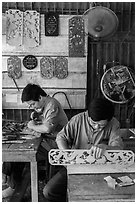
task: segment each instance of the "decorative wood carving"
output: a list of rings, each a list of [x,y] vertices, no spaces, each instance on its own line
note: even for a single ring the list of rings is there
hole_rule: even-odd
[[[7,64],[8,76],[15,79],[19,79],[22,75],[21,66],[21,59],[16,56],[11,56],[11,57],[7,59]]]
[[[70,18],[69,21],[69,57],[84,57],[84,53],[85,39],[84,25],[84,21],[81,17],[77,16]]]
[[[135,96],[135,85],[132,77],[127,67],[126,66],[118,65],[119,66],[115,66],[107,70],[102,77],[101,82],[101,90],[104,96],[109,100],[115,103],[125,103],[127,102]]]
[[[16,46],[20,46],[22,45],[23,29],[23,12],[22,12],[19,10],[13,10],[9,9],[11,10],[6,11],[6,41],[9,45]]]
[[[30,70],[34,69],[37,65],[38,64],[37,59],[35,56],[31,55],[28,55],[24,57],[23,62],[24,67]]]
[[[11,45],[14,46],[19,46],[24,45],[28,47],[35,47],[39,45],[40,43],[40,37],[39,39],[40,31],[40,14],[36,11],[28,11],[22,12],[19,10],[11,10],[6,11],[7,22],[6,25],[6,42]]]
[[[45,35],[48,36],[58,36],[59,32],[59,17],[58,13],[54,12],[49,12],[45,14]]]
[[[24,14],[23,25],[24,23],[23,30],[23,44],[28,47],[35,47],[39,45],[40,43],[40,36],[39,38],[40,30],[40,14],[36,11],[25,11]]]
[[[40,59],[40,68],[41,76],[44,78],[51,79],[54,75],[54,60],[50,57],[44,57]]]
[[[134,154],[132,151],[126,150],[106,150],[104,154],[100,159],[95,159],[92,154],[91,156],[90,150],[75,150],[73,149],[67,150],[52,149],[49,153],[49,160],[50,164],[55,165],[61,165],[80,164],[85,164],[104,165],[114,165],[125,166],[129,166],[133,164],[134,162]]]
[[[63,79],[67,77],[68,75],[68,59],[64,57],[57,57],[55,60],[55,72],[54,73],[55,77],[60,78],[58,79]]]

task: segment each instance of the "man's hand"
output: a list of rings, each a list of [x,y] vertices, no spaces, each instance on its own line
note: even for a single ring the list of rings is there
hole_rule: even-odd
[[[107,148],[107,145],[103,144],[99,144],[96,146],[92,146],[90,150],[91,150],[91,156],[92,154],[94,158],[97,159],[101,158]]]
[[[32,120],[28,122],[27,126],[29,129],[33,129],[34,125],[35,127],[35,122]]]

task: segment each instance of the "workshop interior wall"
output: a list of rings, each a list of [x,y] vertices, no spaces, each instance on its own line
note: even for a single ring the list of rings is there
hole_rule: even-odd
[[[11,46],[6,43],[6,18],[4,13],[3,16],[3,23],[2,46],[2,77],[3,99],[3,108],[10,109],[22,109],[27,107],[23,103],[22,105],[20,98],[22,90],[28,83],[35,83],[40,85],[50,96],[54,95],[54,97],[58,99],[62,103],[63,108],[68,109],[71,107],[73,109],[84,109],[85,107],[86,86],[87,76],[87,39],[85,35],[84,56],[80,57],[69,57],[69,19],[73,17],[72,15],[59,16],[59,36],[45,36],[44,15],[41,15],[41,20],[40,39],[41,43],[38,47],[30,48],[23,46],[25,45],[17,46]],[[68,61],[68,76],[64,79],[59,79],[53,76],[53,78],[49,79],[45,79],[41,77],[40,70],[40,59],[45,56],[50,57],[54,60],[58,57],[65,57]],[[15,79],[18,86],[19,90],[17,89],[13,80],[8,76],[7,69],[7,59],[11,56],[16,56],[21,59],[21,63],[22,75],[19,79]],[[38,64],[36,68],[32,70],[28,70],[24,67],[22,62],[24,57],[29,54],[33,55],[38,59]]]
[[[117,32],[112,37],[99,42],[85,36],[85,46],[84,57],[72,58],[68,57],[68,21],[72,16],[81,15],[90,7],[91,2],[12,2],[3,2],[2,7],[2,49],[2,71],[3,105],[5,117],[10,118],[18,118],[20,115],[20,121],[22,117],[26,120],[28,113],[25,106],[20,102],[20,95],[23,87],[30,81],[35,81],[41,84],[47,93],[51,95],[51,96],[58,92],[55,96],[62,104],[64,108],[70,117],[75,114],[84,110],[92,99],[97,95],[103,96],[98,87],[98,82],[101,78],[103,73],[103,64],[110,62],[109,67],[113,66],[117,62],[122,65],[129,67],[132,72],[135,73],[135,2],[96,2],[96,5],[99,5],[107,7],[113,10],[119,19],[119,24]],[[41,14],[41,43],[39,47],[29,50],[22,46],[19,48],[12,47],[6,44],[6,40],[5,11],[9,9],[20,9],[21,11],[30,10],[35,10]],[[39,72],[39,64],[41,57],[46,56],[50,56],[54,59],[59,56],[65,56],[68,60],[68,68],[69,74],[66,79],[60,80],[55,78],[46,80],[41,78]],[[22,61],[25,55],[31,54],[30,53],[35,55],[38,60],[38,66],[31,72],[29,71],[22,65],[23,76],[16,81],[21,91],[18,91],[12,79],[7,76],[7,60],[10,56],[17,55]],[[134,100],[133,100],[126,104],[115,104],[115,115],[120,122],[122,127],[135,127]],[[60,14],[59,23],[59,36],[55,37],[46,37],[44,31],[44,13],[50,11],[56,11]],[[99,59],[99,74],[97,79],[96,60]],[[69,105],[65,96],[62,92],[66,94],[70,103]],[[73,108],[70,111],[70,106]],[[8,100],[11,97],[11,101]]]

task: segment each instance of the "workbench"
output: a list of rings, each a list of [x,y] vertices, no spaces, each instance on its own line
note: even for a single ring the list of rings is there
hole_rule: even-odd
[[[91,201],[135,201],[135,162],[134,153],[129,150],[106,150],[101,158],[95,159],[93,155],[91,155],[90,150],[82,149],[51,149],[49,153],[49,161],[51,165],[62,165],[66,166],[67,170],[68,180],[68,202]]]
[[[82,173],[84,174],[68,174],[68,201],[71,202],[96,202],[98,201],[103,202],[113,202],[111,201],[120,202],[125,202],[135,201],[135,185],[120,187],[122,186],[116,186],[115,189],[110,188],[107,183],[104,179],[105,177],[110,176],[114,178],[118,178],[118,176],[123,176],[127,175],[131,178],[134,179],[135,177],[135,173],[123,173],[97,174],[86,174]]]
[[[122,176],[128,176],[132,179],[134,180],[135,178],[135,162],[134,164],[126,168],[120,168],[117,166],[107,167],[107,165],[101,166],[100,164],[100,167],[96,165],[80,164],[69,165],[67,166],[68,178],[68,200],[71,202],[83,202],[90,201],[94,202],[98,201],[103,202],[103,201],[108,202],[113,202],[111,201],[120,202],[126,202],[135,201],[135,183],[134,185],[124,186],[120,186],[116,185],[114,189],[110,188],[107,183],[104,179],[105,177],[110,176],[115,179]]]
[[[18,143],[16,143],[2,144],[2,161],[5,162],[30,162],[31,180],[31,188],[32,202],[38,202],[38,183],[37,166],[37,161],[36,157],[37,151],[41,141],[41,138],[37,138],[33,139],[28,139],[22,142]]]

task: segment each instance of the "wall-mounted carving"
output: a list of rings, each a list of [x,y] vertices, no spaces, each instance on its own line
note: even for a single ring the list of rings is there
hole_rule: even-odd
[[[112,67],[106,71],[102,77],[101,82],[101,90],[104,96],[105,97],[112,102],[121,104],[126,103],[135,96],[135,84],[132,76],[127,66],[118,65],[113,67]]]
[[[44,78],[51,79],[54,75],[54,60],[50,57],[44,57],[40,59],[40,72],[42,77]]]
[[[23,62],[24,67],[28,69],[29,70],[31,70],[35,68],[36,67],[37,67],[38,62],[36,57],[33,55],[28,55],[24,57]]]
[[[6,41],[9,45],[16,46],[20,46],[22,45],[23,31],[22,33],[23,29],[23,12],[22,12],[19,10],[13,10],[9,9],[11,10],[6,11],[6,18],[7,16],[6,25]]]
[[[21,66],[21,59],[16,56],[11,56],[11,57],[7,59],[7,64],[8,76],[15,79],[19,79],[22,75]]]
[[[45,35],[48,36],[58,36],[59,32],[59,14],[55,12],[47,12],[45,15]]]
[[[36,11],[25,11],[23,17],[23,45],[27,46],[28,47],[35,47],[39,45],[40,43],[40,36],[39,38],[40,32],[40,14]]]
[[[54,73],[55,77],[60,78],[58,79],[63,79],[67,77],[68,75],[68,62],[67,58],[63,57],[57,57],[55,60],[55,72]]]
[[[39,36],[40,32],[40,14],[36,11],[25,11],[24,13],[19,10],[13,10],[9,9],[11,10],[6,11],[6,15],[7,19],[6,24],[6,42],[11,45],[14,46],[19,46],[23,45],[29,47],[35,47],[39,45],[40,44],[40,40]]]
[[[84,21],[81,17],[77,16],[70,18],[69,21],[69,57],[84,57],[84,53],[85,39],[84,25]]]

